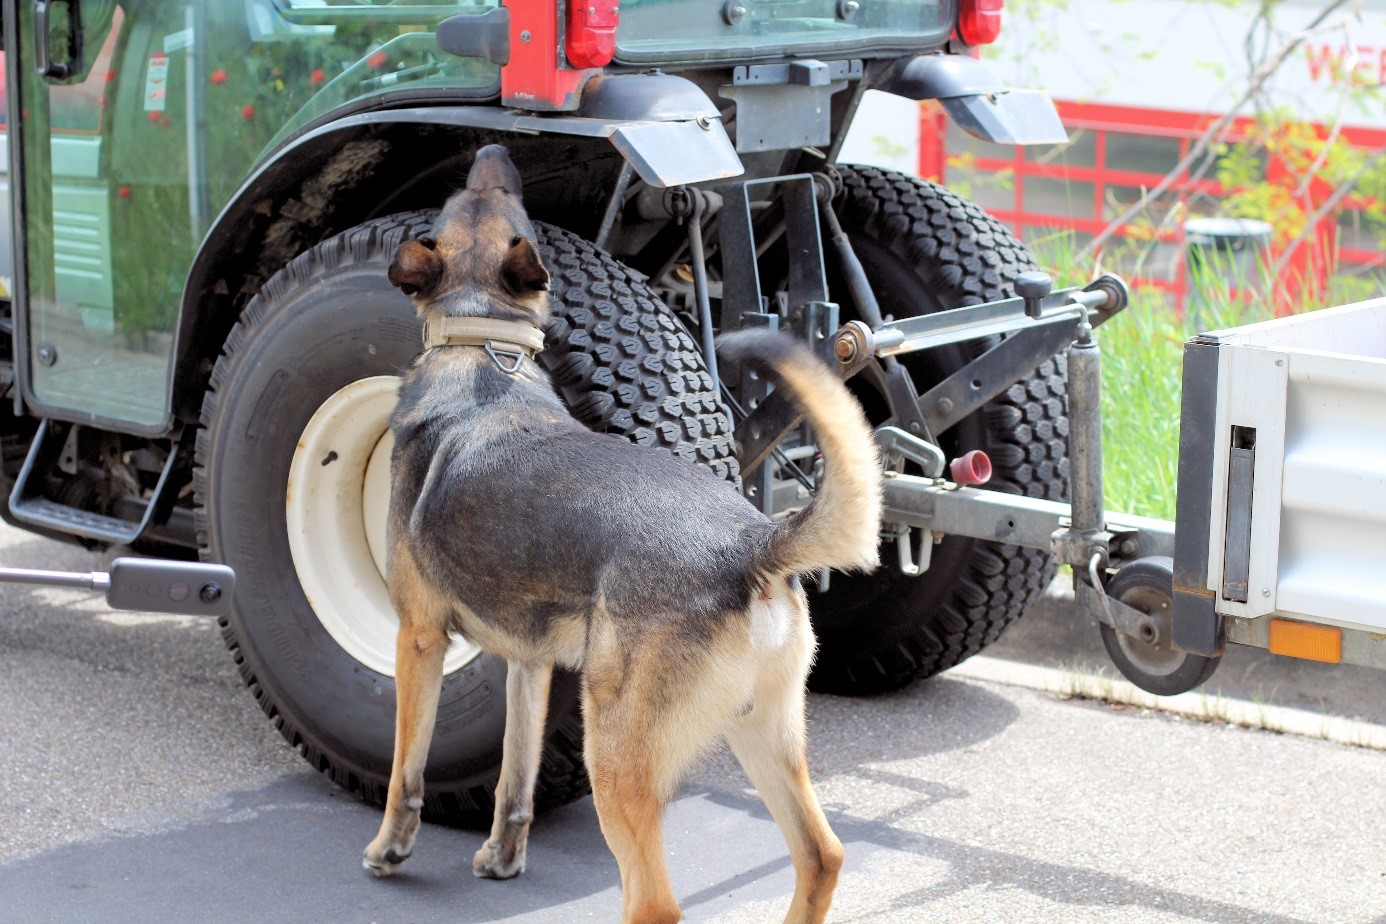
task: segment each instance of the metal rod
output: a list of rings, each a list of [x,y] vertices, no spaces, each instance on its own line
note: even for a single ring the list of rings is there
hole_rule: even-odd
[[[1086,322],[1079,327],[1079,335],[1068,351],[1068,371],[1070,492],[1072,511],[1072,530],[1077,533],[1097,532],[1104,529],[1102,435],[1100,399],[1101,391],[1100,351],[1091,327]]]
[[[829,229],[831,240],[837,252],[847,287],[861,319],[874,329],[880,328],[884,324],[879,305],[865,272],[851,245],[850,241],[843,229],[830,200],[820,203],[820,211]],[[819,181],[815,179],[815,188]]]
[[[698,308],[701,338],[706,364],[713,383],[713,393],[720,393],[720,378],[715,350],[715,338],[713,329],[701,225],[701,221],[704,210],[704,199],[699,190],[689,189],[690,213],[687,218],[687,229],[691,267],[694,278],[694,290]]]
[[[887,473],[883,486],[884,504],[883,522],[904,524],[948,535],[966,536],[1049,551],[1054,533],[1066,527],[1071,513],[1070,505],[1062,502],[954,485],[916,476]],[[1108,526],[1112,531],[1130,535],[1137,540],[1140,555],[1173,555],[1175,530],[1172,522],[1113,512],[1108,518]]]
[[[1003,301],[953,309],[887,323],[875,330],[877,355],[888,356],[1055,323],[1072,323],[1082,317],[1087,309],[1068,300],[1059,305],[1046,307],[1038,319],[1025,315],[1023,299],[1015,298]]]
[[[600,227],[594,242],[598,248],[605,249],[606,243],[617,217],[624,202],[625,195],[633,176],[633,169],[630,161],[624,160]]]
[[[110,576],[103,572],[65,572],[12,568],[0,568],[0,583],[14,583],[76,588],[103,591],[110,587]]]

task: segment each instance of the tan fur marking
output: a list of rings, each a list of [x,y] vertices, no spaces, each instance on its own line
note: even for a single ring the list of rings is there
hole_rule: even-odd
[[[879,565],[879,527],[882,508],[882,471],[878,451],[861,407],[835,376],[810,356],[775,367],[794,396],[795,404],[804,411],[822,450],[825,470],[814,499],[802,516],[786,525],[796,531],[792,545],[783,551],[786,572],[804,573],[825,568],[870,569]]]
[[[396,542],[390,552],[389,589],[400,619],[396,650],[396,683],[397,715],[394,755],[384,819],[378,834],[365,851],[365,866],[378,875],[387,875],[411,853],[418,827],[423,793],[423,771],[434,727],[441,685],[443,660],[449,641],[446,631],[449,609],[445,601],[420,577],[406,542]]]

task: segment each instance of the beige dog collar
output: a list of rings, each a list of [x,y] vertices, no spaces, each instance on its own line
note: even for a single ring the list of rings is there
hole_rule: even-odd
[[[426,319],[424,330],[424,345],[426,349],[449,345],[490,346],[499,352],[522,353],[532,357],[542,350],[544,343],[544,333],[530,323],[475,317],[443,317]]]

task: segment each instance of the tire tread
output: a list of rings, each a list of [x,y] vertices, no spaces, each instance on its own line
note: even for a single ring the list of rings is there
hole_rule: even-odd
[[[865,235],[915,266],[923,284],[954,308],[1013,296],[1013,277],[1036,266],[1027,249],[1005,226],[977,206],[938,184],[875,167],[839,167],[845,188],[837,208],[848,231]],[[957,577],[945,604],[934,614],[872,640],[864,631],[855,650],[831,649],[821,652],[810,682],[814,689],[845,694],[870,694],[894,690],[958,664],[995,640],[1028,609],[1053,577],[1053,566],[1045,552],[977,541],[967,567]],[[1062,356],[1049,360],[981,410],[993,444],[987,450],[995,469],[989,489],[1051,500],[1066,500],[1068,475],[1065,367]],[[893,614],[873,612],[860,618],[890,620]]]

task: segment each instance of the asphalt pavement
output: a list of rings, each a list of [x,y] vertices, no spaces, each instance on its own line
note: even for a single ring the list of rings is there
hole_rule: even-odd
[[[893,695],[868,700],[810,697],[811,764],[830,821],[847,848],[847,867],[830,920],[849,922],[1386,922],[1386,753],[1310,739],[1183,720],[1152,711],[1081,701],[945,675]],[[477,881],[469,871],[480,833],[426,824],[412,857],[394,880],[374,880],[360,868],[360,855],[380,816],[335,788],[290,750],[243,689],[214,624],[197,619],[109,612],[93,593],[0,587],[0,922],[611,921],[619,910],[617,875],[588,798],[539,820],[533,833],[527,873],[510,882]],[[731,760],[716,754],[690,778],[664,820],[672,876],[689,921],[779,921],[793,886],[779,833]],[[1312,681],[1286,682],[1299,666],[1270,662],[1249,669],[1259,693],[1371,719],[1381,681],[1370,671],[1315,696]],[[1043,610],[994,650],[1019,659],[1054,659],[1044,640],[1071,632],[1055,663],[1082,664],[1080,625]],[[95,570],[108,558],[0,528],[0,564]]]

